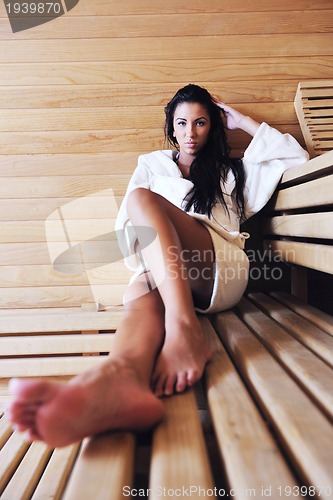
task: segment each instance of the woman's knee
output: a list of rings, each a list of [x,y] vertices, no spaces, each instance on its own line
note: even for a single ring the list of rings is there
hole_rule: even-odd
[[[127,206],[130,207],[134,205],[136,205],[147,199],[151,199],[152,197],[155,193],[151,192],[149,189],[138,187],[131,191],[128,196],[127,202]]]
[[[130,216],[135,214],[137,210],[144,207],[146,203],[150,203],[159,204],[162,206],[164,198],[156,193],[153,192],[148,189],[144,188],[136,188],[129,193],[127,201],[127,211]]]

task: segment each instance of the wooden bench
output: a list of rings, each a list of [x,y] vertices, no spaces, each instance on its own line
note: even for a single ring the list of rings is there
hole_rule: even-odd
[[[311,157],[317,156],[333,149],[333,144],[332,109],[333,107],[333,80],[319,80],[299,83],[294,103],[297,115],[306,144],[309,153]]]
[[[3,499],[87,498],[116,499],[150,488],[150,499],[176,494],[185,497],[189,491],[193,498],[213,495],[215,488],[243,499],[253,496],[279,498],[317,494],[318,498],[332,498],[333,438],[332,422],[333,410],[333,317],[286,293],[252,293],[242,300],[235,309],[210,318],[200,317],[203,328],[214,351],[213,359],[206,369],[204,380],[193,390],[164,400],[167,415],[165,421],[152,432],[139,435],[128,433],[107,433],[62,449],[50,449],[42,443],[26,443],[21,434],[12,431],[6,419],[5,406],[9,399],[7,388],[8,378],[14,376],[44,376],[63,380],[99,362],[112,347],[112,339],[123,311],[115,305],[97,313],[87,278],[57,273],[46,259],[46,239],[41,237],[46,214],[59,205],[61,190],[63,207],[72,201],[73,194],[84,197],[112,185],[114,180],[102,174],[92,184],[86,169],[84,175],[53,176],[51,185],[46,177],[40,176],[6,178],[11,198],[4,199],[7,208],[2,225],[2,309],[0,313],[0,401],[3,415],[0,421],[0,494]],[[293,292],[303,291],[306,267],[333,274],[330,218],[332,206],[333,151],[285,173],[276,195],[266,210],[264,224],[266,246],[293,266]],[[116,284],[114,299],[118,300],[120,291]],[[29,220],[34,213],[36,221],[26,224],[24,218]],[[41,300],[43,307],[31,308]]]

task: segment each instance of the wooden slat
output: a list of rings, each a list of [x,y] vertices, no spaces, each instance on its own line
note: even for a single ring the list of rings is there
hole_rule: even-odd
[[[58,335],[46,335],[30,336],[0,337],[0,353],[1,357],[7,356],[40,355],[45,355],[71,353],[71,354],[95,351],[102,352],[107,352],[111,350],[114,334],[103,334],[98,335],[94,334]]]
[[[301,478],[303,484],[313,485],[317,489],[323,484],[332,486],[332,466],[333,460],[331,443],[333,439],[333,430],[327,419],[310,401],[298,386],[271,356],[262,345],[241,321],[232,312],[216,315],[216,323],[219,335],[232,355],[234,361],[250,386],[252,392],[261,408],[278,434],[281,443]],[[325,497],[329,500],[330,492]]]
[[[105,241],[106,245],[110,245],[112,241],[116,241],[116,234],[114,230],[117,212],[112,217],[95,219],[94,218],[84,219],[77,219],[73,220],[65,218],[60,220],[60,218],[52,220],[50,218],[46,221],[20,221],[0,222],[0,243],[39,242],[44,242],[46,239],[50,245],[53,242],[62,242],[67,243],[67,238],[70,238],[71,246],[75,243],[94,238],[94,241]],[[65,214],[61,207],[58,212],[64,216]],[[105,200],[103,204],[107,205],[109,201]]]
[[[333,336],[333,317],[326,313],[310,305],[305,303],[293,296],[289,294],[282,292],[272,292],[270,295],[275,299],[282,303],[282,304],[295,312],[310,321],[323,330]]]
[[[114,129],[107,131],[92,130],[90,131],[79,131],[29,132],[10,132],[0,134],[0,145],[2,152],[9,155],[14,154],[49,154],[54,153],[58,154],[77,153],[116,153],[126,150],[130,152],[136,151],[141,147],[144,153],[145,152],[164,148],[164,142],[162,128],[149,130],[145,129],[122,130]],[[229,132],[229,142],[232,149],[240,150],[243,155],[244,149],[250,144],[250,136],[242,131],[238,130]],[[275,127],[283,132],[288,131],[297,139],[302,140],[298,125],[291,125],[287,128],[281,124]],[[123,194],[123,189],[119,192],[118,185],[107,184],[106,187],[113,187],[115,195]],[[75,196],[75,192],[68,195]],[[60,196],[58,192],[55,196]]]
[[[0,261],[2,266],[10,266],[33,265],[45,265],[50,266],[50,258],[47,243],[26,243],[0,244]]]
[[[3,110],[0,119],[0,131],[4,132],[37,131],[86,130],[111,130],[116,123],[117,129],[154,128],[163,128],[164,117],[163,108],[160,106],[152,106],[146,107],[146,113],[150,120],[142,120],[142,108],[138,106],[134,107],[126,106],[126,108],[112,107],[103,107],[103,112],[98,108],[81,108],[57,109],[55,108],[22,110],[24,109]],[[290,119],[292,119],[293,114],[290,107]]]
[[[71,108],[23,109],[17,108],[2,111],[0,118],[0,132],[23,132],[28,131],[32,132],[49,131],[57,131],[112,130],[115,124],[118,129],[124,130],[128,129],[132,130],[137,128],[144,129],[158,129],[162,131],[165,117],[162,106],[145,106],[145,120],[142,119],[142,106],[127,106],[125,107],[103,107],[102,112],[99,107]],[[243,113],[247,113],[260,122],[265,120],[271,124],[297,124],[292,104],[285,103],[256,103],[238,104],[237,109]]]
[[[98,285],[94,287],[92,282],[91,286],[73,286],[67,285],[65,291],[62,286],[38,287],[28,287],[4,288],[0,289],[0,308],[10,309],[13,308],[26,308],[43,307],[48,308],[57,307],[80,307],[81,303],[92,302],[96,299],[96,301],[111,307],[121,306],[123,303],[123,296],[126,290],[126,285]],[[43,331],[49,331],[44,329]]]
[[[270,318],[248,301],[244,299],[237,305],[237,310],[245,323],[254,331],[257,336],[274,356],[279,360],[286,370],[290,372],[303,388],[314,400],[319,407],[333,420],[333,371],[328,365],[324,363],[310,351],[298,342],[281,327]],[[315,379],[313,376],[314,372],[316,375]]]
[[[285,261],[294,264],[318,270],[319,271],[333,274],[333,250],[332,246],[299,242],[276,240],[266,240],[265,244],[276,256],[278,255]]]
[[[189,58],[190,51],[182,61],[181,80],[179,73],[179,69],[174,60],[166,59],[164,53],[161,61],[154,58],[148,62],[137,59],[130,62],[124,55],[122,61],[117,61],[117,65],[108,62],[94,61],[70,63],[58,62],[38,64],[38,62],[26,64],[23,62],[13,65],[9,63],[0,63],[0,85],[9,86],[34,86],[79,84],[84,85],[98,84],[109,85],[111,96],[113,84],[125,84],[132,83],[144,85],[162,83],[175,85],[179,88],[193,79],[207,86],[207,75],[209,75],[210,87],[221,86],[221,68],[223,68],[223,80],[239,80],[245,73],[250,80],[260,82],[264,78],[272,80],[284,80],[286,76],[296,82],[303,78],[311,78],[315,74],[324,78],[333,78],[333,57],[328,55],[307,56],[305,60],[303,55],[297,56],[291,53],[288,58],[272,57],[268,55],[264,58],[254,56],[247,58],[243,56],[230,58],[217,55],[218,65],[215,58],[208,58],[200,68],[195,58]]]
[[[292,335],[300,342],[312,351],[329,365],[333,368],[333,338],[298,315],[262,293],[254,293],[249,295],[249,298],[261,309],[268,315],[278,322]]]
[[[88,278],[84,270],[80,273],[77,265],[65,264],[61,264],[61,273],[59,269],[56,271],[50,264],[49,266],[40,264],[42,265],[20,266],[0,266],[0,287],[17,287],[18,282],[22,286],[45,286],[88,285]],[[104,267],[109,261],[103,262],[95,262],[98,269],[90,270],[90,276],[94,275],[94,282],[100,284],[127,284],[130,278],[133,273],[128,270],[123,262],[117,262],[112,265],[112,276],[104,271]]]
[[[209,4],[203,8],[201,0],[193,0],[192,5],[184,4],[180,4],[175,0],[170,0],[166,6],[164,0],[155,0],[154,4],[147,0],[142,0],[139,5],[136,0],[127,0],[126,5],[116,3],[112,5],[108,2],[104,0],[95,0],[93,4],[81,1],[68,15],[72,17],[86,15],[113,16],[133,14],[140,14],[151,15],[157,12],[161,15],[172,14],[179,12],[184,14],[210,12],[221,12],[221,10],[228,12],[248,12],[249,8],[247,0],[240,0],[236,3],[232,0],[225,0],[222,10],[219,0],[210,0]],[[261,11],[267,12],[304,10],[304,0],[294,0],[292,4],[287,0],[281,0],[276,4],[268,3],[262,0],[256,0],[256,4]],[[315,4],[311,3],[306,5],[308,10],[313,10],[322,9],[326,10],[332,7],[330,0],[318,0]],[[6,17],[4,5],[0,5],[0,17]]]
[[[58,154],[77,153],[108,153],[120,152],[127,148],[128,151],[137,151],[141,146],[145,150],[163,149],[163,140],[161,129],[143,130],[117,130],[103,131],[96,130],[86,131],[75,131],[63,132],[57,131],[39,132],[3,133],[0,137],[0,147],[3,153],[8,154],[49,154],[54,153]],[[118,186],[110,178],[105,187],[114,187],[116,195],[123,194],[125,186],[121,186],[121,192]],[[101,187],[89,189],[90,193],[103,188]],[[99,184],[100,178],[97,178],[94,184]],[[68,196],[76,196],[73,192]],[[59,196],[58,190],[55,196]]]
[[[333,106],[333,97],[328,98],[324,99],[322,96],[318,99],[316,98],[312,98],[305,100],[305,105],[306,107],[304,111],[306,116],[309,121],[310,127],[312,122],[313,124],[317,123],[312,119],[318,118],[321,125],[322,124],[327,122],[321,120],[322,117],[329,116],[331,115],[331,109]],[[330,94],[332,94],[332,88]],[[333,82],[332,85],[333,88]]]
[[[288,12],[275,12],[274,16],[270,13],[261,12],[260,19],[255,12],[222,12],[210,13],[202,12],[200,16],[195,13],[189,13],[185,16],[177,9],[176,13],[150,16],[136,15],[116,16],[96,16],[96,21],[91,23],[91,16],[75,16],[75,10],[71,16],[66,16],[62,19],[61,30],[57,24],[43,25],[34,28],[33,32],[17,32],[15,39],[22,39],[77,38],[83,33],[90,38],[108,37],[112,38],[133,37],[153,37],[163,35],[175,36],[179,35],[180,25],[182,36],[202,36],[211,35],[220,36],[222,25],[224,28],[224,35],[235,35],[273,33],[301,33],[310,28],[312,33],[322,33],[329,32],[330,28],[321,11],[311,11],[305,10],[297,13],[298,20],[297,25],[291,21],[295,18]],[[0,23],[0,38],[5,41],[14,37],[7,28],[8,21],[4,18]]]
[[[1,87],[0,102],[1,109],[12,109],[71,108],[102,108],[112,106],[139,106],[143,107],[150,106],[158,106],[162,109],[180,87],[180,81],[173,83],[163,81],[148,85],[144,82],[132,83],[95,85],[86,83],[82,86],[78,85],[55,85],[19,86]],[[213,86],[214,94],[221,96],[226,103],[250,103],[257,102],[264,103],[289,102],[293,101],[298,81],[284,78],[280,80],[252,81],[237,81],[237,89],[234,82],[223,81],[223,83],[216,81]],[[200,85],[207,86],[207,81],[195,80]],[[125,152],[119,155],[125,161],[129,154]],[[102,173],[101,169],[103,165],[99,164],[98,173]],[[1,165],[2,159],[0,155],[0,172],[2,173]],[[72,165],[69,161],[68,168],[70,169]],[[121,167],[126,169],[126,163]],[[89,168],[90,163],[86,159]]]
[[[141,150],[137,152],[108,154],[100,153],[79,155],[81,154],[66,154],[34,155],[34,157],[18,155],[0,155],[0,177],[32,177],[36,176],[40,177],[93,175],[93,176],[117,174],[118,175],[131,174],[136,166],[138,157],[141,153]],[[40,95],[43,89],[36,89]]]
[[[135,439],[133,435],[128,433],[115,433],[107,435],[97,436],[89,440],[85,440],[62,500],[84,499],[109,500],[120,500],[124,498],[123,489],[126,486],[131,486],[133,478],[134,457],[135,447]]]
[[[50,308],[16,308],[14,314],[13,311],[6,309],[0,309],[0,318],[8,318],[8,316],[15,315],[17,317],[21,317],[21,316],[25,317],[34,316],[37,314],[37,316],[42,315],[47,315],[51,313],[53,314],[62,315],[66,313],[71,313],[78,314],[83,310],[81,309],[82,305],[78,307],[74,307],[66,308],[68,307]]]
[[[38,242],[32,243],[26,242],[22,243],[4,243],[0,244],[0,265],[5,266],[45,265],[50,266],[51,262],[50,257],[49,248],[46,242]],[[96,254],[96,243],[87,241],[84,245],[85,255],[93,262],[97,260],[92,257]],[[110,262],[110,250],[107,245],[99,247],[99,253],[98,255],[101,263]],[[74,255],[72,262],[77,264],[77,257]],[[122,266],[121,262],[117,263],[116,264]],[[67,263],[71,263],[69,257]],[[55,242],[54,245],[57,249]]]
[[[332,113],[327,110],[327,114],[321,107],[325,106],[332,109],[333,97],[333,80],[323,83],[323,91],[319,97],[315,94],[311,97],[312,86],[308,86],[307,82],[303,82],[299,83],[294,103],[295,108],[306,143],[311,156],[315,156],[320,154],[333,148],[333,143],[332,118],[328,119],[323,118],[326,116],[331,116]],[[330,123],[329,132],[322,131],[321,125]],[[307,88],[308,90],[306,99],[303,95],[303,88]],[[321,87],[317,82],[316,87]],[[327,98],[323,99],[323,94]],[[327,130],[326,126],[323,130]]]
[[[0,184],[0,197],[9,199],[12,198],[44,198],[54,197],[59,198],[59,195],[64,198],[68,197],[75,198],[82,196],[92,195],[98,197],[110,198],[110,187],[115,195],[124,195],[129,179],[129,175],[112,175],[84,176],[56,176],[52,177],[52,182],[46,177],[10,177],[6,178],[6,183]]]
[[[27,63],[59,62],[102,61],[123,61],[125,53],[128,61],[147,60],[164,60],[167,46],[168,57],[175,60],[183,60],[188,58],[188,54],[193,52],[193,42],[192,37],[177,36],[173,37],[165,37],[161,36],[154,39],[154,43],[148,38],[125,38],[119,39],[113,38],[87,39],[83,38],[71,40],[71,51],[68,50],[68,41],[59,39],[55,45],[53,40],[17,40],[1,41],[0,63],[19,63],[23,61]],[[223,44],[220,38],[213,36],[205,36],[205,44],[196,44],[196,60],[210,58],[217,59],[222,58],[253,57],[254,52],[259,57],[279,57],[287,55],[285,48],[292,44],[292,56],[301,56],[305,53],[309,56],[318,56],[333,55],[332,42],[333,38],[331,33],[323,34],[281,34],[245,36],[231,35],[223,38]]]
[[[333,151],[324,152],[319,156],[311,159],[302,165],[288,170],[283,174],[280,185],[282,189],[288,184],[293,183],[303,182],[320,177],[331,174],[333,170]]]
[[[15,432],[8,440],[5,444],[0,451],[0,495],[1,495],[12,475],[15,471],[29,447],[31,444],[26,442],[23,437],[20,433]]]
[[[45,312],[35,309],[31,314],[20,314],[16,311],[10,312],[10,310],[5,313],[0,315],[0,333],[6,335],[18,333],[57,332],[69,332],[87,330],[112,330],[117,328],[124,312],[121,307],[119,310],[98,312],[84,312],[79,310],[75,312],[69,311],[65,314],[61,314],[56,310],[53,314],[52,309]]]
[[[150,473],[149,486],[152,490],[150,497],[154,500],[160,496],[160,490],[161,486],[169,489],[182,491],[191,487],[205,490],[213,488],[213,481],[210,470],[208,457],[198,414],[194,394],[191,390],[181,395],[176,395],[164,400],[166,416],[162,423],[156,428],[153,437]]]
[[[317,153],[321,154],[321,152],[329,151],[333,149],[333,145],[332,132],[329,133],[330,140],[323,138],[325,139],[320,140],[319,135],[319,133],[315,134],[314,135],[314,139],[315,149]],[[325,133],[320,133],[320,135],[325,135]]]
[[[43,443],[37,442],[33,442],[19,466],[16,470],[8,485],[0,497],[4,500],[12,500],[17,497],[21,500],[29,500],[43,471],[52,452],[53,451]]]
[[[333,239],[333,212],[318,212],[320,213],[276,216],[269,219],[265,219],[263,231],[266,236],[270,234],[297,237],[315,238],[324,239]],[[332,187],[333,185],[333,176],[332,178]]]
[[[71,218],[75,219],[88,218],[103,218],[102,205],[106,209],[105,199],[101,197],[91,195],[88,199],[86,196],[84,202],[75,208],[73,202],[78,198],[35,198],[27,199],[23,198],[9,199],[0,199],[0,221],[17,221],[45,221],[51,213],[60,207],[71,204]],[[118,208],[124,196],[114,196],[113,199]],[[53,177],[50,177],[50,182]]]
[[[304,95],[304,97],[308,97],[317,96],[319,97],[323,95],[327,95],[327,88],[331,88],[332,87],[332,83],[329,79],[326,79],[322,80],[315,80],[303,82],[301,82],[302,91],[302,95]]]
[[[8,421],[7,417],[4,414],[0,416],[0,449],[2,448],[11,435],[12,435],[13,431],[12,427]]]
[[[45,470],[39,482],[37,487],[30,500],[44,500],[51,497],[54,500],[59,500],[62,498],[63,492],[76,459],[81,444],[76,444],[62,448],[58,448],[54,450]]]
[[[277,196],[272,203],[269,204],[269,208],[276,210],[285,210],[320,206],[327,204],[332,204],[333,175],[329,175],[304,183],[284,189],[279,190]],[[317,196],[319,192],[321,196]]]
[[[76,375],[97,365],[106,357],[102,356],[74,356],[52,357],[43,356],[38,358],[25,358],[1,359],[0,376],[5,378],[18,377],[33,377],[56,376],[61,376]]]
[[[239,498],[246,500],[250,495],[250,491],[255,491],[257,497],[263,489],[270,488],[276,492],[278,487],[291,486],[295,484],[295,480],[292,476],[276,443],[269,432],[266,423],[262,418],[256,406],[253,402],[237,371],[222,345],[217,338],[216,333],[206,317],[201,321],[207,340],[213,352],[213,358],[206,367],[205,375],[209,408],[224,465],[228,479],[228,486],[239,493]]]

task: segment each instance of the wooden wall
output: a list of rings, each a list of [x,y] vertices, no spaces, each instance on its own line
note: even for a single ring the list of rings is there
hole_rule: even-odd
[[[331,0],[270,0],[222,0],[180,2],[176,0],[117,0],[80,0],[78,5],[67,15],[35,28],[13,34],[0,2],[0,63],[1,153],[6,154],[97,153],[140,152],[162,147],[163,106],[177,88],[190,82],[202,84],[229,103],[238,105],[240,109],[301,137],[292,104],[298,80],[333,78],[333,5]],[[248,139],[237,135],[231,139],[236,149],[242,149]]]
[[[303,142],[293,105],[297,82],[307,80],[333,78],[333,0],[252,0],[193,0],[187,3],[176,0],[80,0],[77,6],[66,15],[38,27],[13,34],[2,1],[0,7],[0,283],[2,293],[0,307],[29,306],[37,302],[43,305],[56,305],[62,302],[60,289],[33,295],[31,276],[35,271],[25,274],[29,259],[46,266],[45,238],[43,231],[45,219],[58,204],[109,187],[114,187],[119,201],[139,154],[164,147],[163,126],[163,107],[178,88],[190,82],[202,85],[225,101],[259,120],[264,120],[283,131],[289,131]],[[250,140],[244,133],[230,133],[230,141],[235,155],[241,154]],[[86,299],[88,292],[84,291],[74,304]],[[29,253],[23,245],[28,239],[30,247]]]

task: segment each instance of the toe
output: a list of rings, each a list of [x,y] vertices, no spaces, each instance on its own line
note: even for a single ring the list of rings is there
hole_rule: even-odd
[[[42,439],[40,437],[35,430],[30,428],[30,429],[27,430],[24,435],[24,440],[28,442],[38,441]]]
[[[37,407],[33,405],[33,406],[21,404],[16,402],[13,402],[7,409],[7,414],[10,421],[15,423],[19,423],[23,421],[27,418],[32,419],[35,417],[36,413]]]
[[[171,396],[174,392],[175,388],[175,384],[177,380],[177,374],[172,374],[168,376],[164,385],[164,395],[167,396]]]
[[[183,371],[179,373],[178,374],[176,385],[176,392],[180,392],[178,393],[185,391],[185,390],[187,386],[187,372],[185,371]]]
[[[41,402],[44,402],[53,397],[55,388],[50,383],[40,380],[36,381],[32,380],[17,379],[15,378],[10,380],[8,386],[10,393],[20,400],[21,403],[37,404]]]
[[[157,397],[162,397],[164,393],[164,388],[166,376],[161,375],[157,377],[156,378],[154,382],[154,392]]]
[[[198,371],[194,369],[193,370],[189,370],[187,373],[187,385],[190,387],[194,385],[200,378],[200,375]]]

